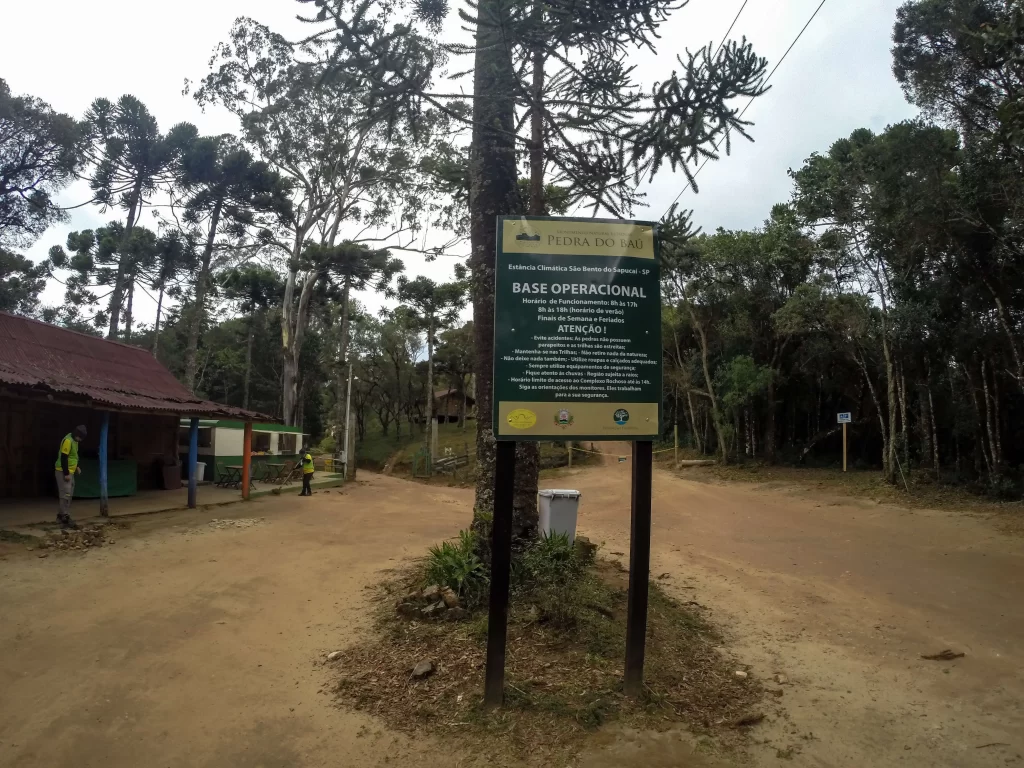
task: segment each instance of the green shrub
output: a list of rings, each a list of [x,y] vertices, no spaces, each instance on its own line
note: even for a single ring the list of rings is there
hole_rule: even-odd
[[[567,534],[553,533],[537,540],[513,560],[512,585],[518,599],[530,603],[536,607],[538,620],[563,629],[575,628],[585,607],[585,601],[582,595],[588,564],[569,540]]]
[[[488,571],[478,556],[476,549],[476,536],[472,531],[462,530],[459,535],[457,542],[445,541],[431,547],[427,558],[426,579],[428,583],[451,588],[469,606],[481,603],[486,594],[486,588],[489,582]]]
[[[580,560],[577,552],[567,534],[555,532],[541,537],[533,543],[513,561],[513,586],[528,589],[543,585],[563,586],[576,580],[582,572],[585,566]]]

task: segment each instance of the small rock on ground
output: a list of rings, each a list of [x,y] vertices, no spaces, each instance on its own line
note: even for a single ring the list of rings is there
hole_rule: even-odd
[[[739,679],[748,679],[748,672],[741,670],[737,670],[734,672],[734,676]]]
[[[396,606],[396,610],[399,615],[409,618],[417,618],[421,616],[421,609],[416,605],[410,602],[402,601]]]
[[[412,679],[420,680],[425,679],[430,676],[435,672],[435,666],[433,662],[424,660],[416,664],[412,670],[411,675]]]
[[[423,590],[422,595],[422,599],[432,602],[439,600],[441,596],[441,588],[437,585],[430,585]]]
[[[422,616],[429,618],[437,616],[445,612],[446,606],[443,600],[438,600],[438,602],[423,608],[421,611]]]
[[[338,660],[342,655],[342,651],[335,651],[327,654],[327,661],[332,662]]]

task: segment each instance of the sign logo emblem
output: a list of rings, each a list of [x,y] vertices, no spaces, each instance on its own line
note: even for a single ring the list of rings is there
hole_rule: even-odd
[[[522,430],[528,429],[534,426],[537,422],[537,417],[535,413],[526,409],[516,409],[509,413],[508,418],[508,422],[511,427],[515,429]]]
[[[629,412],[625,409],[620,408],[614,412],[613,417],[616,424],[620,426],[624,426],[629,420]]]
[[[570,426],[574,423],[574,418],[570,411],[566,409],[560,409],[555,415],[554,421],[556,425],[564,429]]]
[[[538,242],[541,240],[541,236],[538,234],[531,234],[526,232],[522,232],[524,233],[517,234],[515,238],[518,241]]]

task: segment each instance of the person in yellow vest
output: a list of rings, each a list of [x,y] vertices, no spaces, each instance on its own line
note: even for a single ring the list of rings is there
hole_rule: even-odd
[[[78,450],[79,444],[87,436],[87,430],[84,425],[80,425],[62,439],[55,465],[55,476],[59,499],[59,508],[57,519],[62,528],[78,528],[70,516],[70,507],[75,485],[75,476],[80,473]]]
[[[302,491],[299,496],[312,496],[311,485],[314,473],[314,463],[312,457],[308,450],[303,452],[301,457],[302,475]]]

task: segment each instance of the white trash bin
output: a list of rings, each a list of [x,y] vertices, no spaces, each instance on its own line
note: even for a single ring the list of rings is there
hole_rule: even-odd
[[[205,462],[196,461],[196,475],[197,483],[204,481],[205,472],[206,466]]]
[[[556,489],[545,489],[539,491],[539,519],[541,535],[547,536],[553,533],[560,533],[568,536],[570,543],[574,542],[576,534],[579,501],[581,494],[578,490]]]

